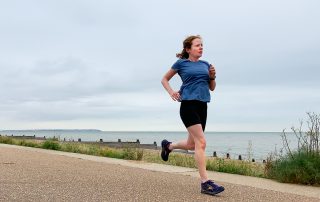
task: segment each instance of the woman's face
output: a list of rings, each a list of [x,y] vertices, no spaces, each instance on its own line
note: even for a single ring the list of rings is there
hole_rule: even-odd
[[[198,38],[197,38],[192,41],[192,45],[190,49],[187,49],[188,54],[189,52],[189,57],[192,56],[190,57],[196,58],[200,58],[202,55],[203,51],[203,47],[202,40]]]

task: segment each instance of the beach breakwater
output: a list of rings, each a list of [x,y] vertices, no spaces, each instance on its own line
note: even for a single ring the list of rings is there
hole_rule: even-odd
[[[155,142],[152,144],[141,144],[139,139],[133,142],[134,141],[121,141],[121,139],[117,139],[119,140],[115,142],[107,141],[103,141],[103,139],[100,139],[96,141],[82,141],[81,138],[79,138],[75,141],[76,140],[72,139],[67,140],[66,138],[60,139],[54,136],[55,137],[49,137],[49,138],[45,136],[40,137],[35,135],[31,136],[24,135],[18,136],[10,135],[12,136],[5,135],[1,135],[0,133],[0,136],[4,136],[13,138],[18,139],[34,140],[43,141],[50,139],[58,140],[60,142],[77,142],[86,144],[90,144],[101,145],[113,148],[121,148],[132,147],[136,148],[149,149],[160,150],[161,148],[162,147],[158,147],[156,142]]]

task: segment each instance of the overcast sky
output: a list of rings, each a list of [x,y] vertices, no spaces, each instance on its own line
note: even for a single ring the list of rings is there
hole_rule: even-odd
[[[204,51],[203,59],[215,65],[217,74],[217,87],[208,106],[207,131],[281,131],[294,125],[298,127],[299,119],[306,118],[306,111],[320,113],[320,11],[320,1],[314,0],[224,1],[181,1],[166,0],[158,1],[139,0],[135,1],[80,1],[63,0],[41,1],[11,1],[0,1],[0,129],[84,129],[152,131],[185,130],[179,115],[179,102],[173,102],[160,83],[162,77],[177,59],[174,55],[181,50],[184,38],[190,35],[199,34],[203,37]],[[177,91],[182,83],[178,75],[171,80],[172,87]]]

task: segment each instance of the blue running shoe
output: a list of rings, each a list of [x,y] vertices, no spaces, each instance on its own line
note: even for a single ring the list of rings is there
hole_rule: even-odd
[[[220,186],[216,184],[211,180],[209,180],[203,183],[201,183],[201,193],[205,194],[214,195],[218,194],[219,193],[224,191],[224,187],[222,186]]]
[[[168,161],[169,154],[171,151],[170,149],[169,151],[169,147],[168,149],[169,145],[173,142],[170,142],[164,139],[161,143],[162,148],[161,155],[162,160],[167,161]]]

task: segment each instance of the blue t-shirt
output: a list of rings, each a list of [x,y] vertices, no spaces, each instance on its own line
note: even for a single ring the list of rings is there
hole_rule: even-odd
[[[209,70],[210,66],[208,62],[201,60],[194,62],[187,59],[179,59],[173,64],[172,69],[176,71],[180,76],[183,83],[180,89],[181,100],[197,100],[205,102],[210,102],[209,82],[210,82],[209,74]]]

